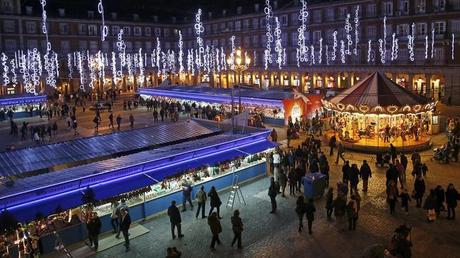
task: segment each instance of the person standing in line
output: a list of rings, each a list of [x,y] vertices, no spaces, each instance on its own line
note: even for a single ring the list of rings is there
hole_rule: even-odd
[[[285,191],[287,183],[287,177],[285,173],[284,174],[284,170],[281,169],[279,174],[278,181],[281,188],[281,191],[282,197],[285,197]]]
[[[183,183],[182,187],[183,197],[183,203],[182,212],[186,211],[186,202],[188,201],[190,205],[191,210],[193,210],[193,206],[191,198],[192,188],[192,186],[185,180]]]
[[[390,182],[387,188],[387,202],[389,203],[390,209],[390,214],[394,214],[395,212],[395,207],[397,199],[399,195],[397,186],[394,180],[390,180]]]
[[[305,212],[308,224],[308,230],[309,234],[312,234],[312,224],[314,220],[314,214],[316,211],[315,204],[314,206],[313,200],[311,197],[305,207]]]
[[[112,212],[111,213],[111,224],[113,229],[113,233],[117,233],[118,232],[119,222],[119,217],[118,219],[119,212],[117,208],[118,204],[117,201],[113,201],[115,202],[112,202],[111,207]]]
[[[363,187],[362,191],[365,192],[367,192],[368,188],[368,181],[372,176],[371,169],[366,160],[363,160],[363,165],[362,163],[359,173],[360,171],[360,176],[363,182]]]
[[[222,232],[222,228],[217,214],[216,212],[212,212],[210,216],[208,218],[208,224],[210,227],[210,228],[212,235],[212,239],[210,247],[213,250],[215,250],[215,246],[216,242],[219,246],[221,243],[221,242],[219,238],[219,234]]]
[[[352,164],[349,175],[350,188],[350,192],[353,193],[357,192],[357,186],[359,182],[359,172],[360,172],[356,164]]]
[[[98,131],[100,123],[100,117],[96,115],[93,120],[93,122],[95,125],[95,133],[98,133]]]
[[[270,183],[270,184],[268,192],[269,197],[270,197],[272,209],[270,213],[272,213],[272,214],[276,212],[277,206],[276,200],[276,196],[278,193],[274,178],[272,177],[271,176]]]
[[[129,120],[131,129],[135,128],[134,127],[134,117],[131,113],[129,116]]]
[[[296,202],[296,206],[295,210],[298,216],[299,220],[299,224],[298,231],[299,233],[302,232],[303,226],[303,217],[305,213],[305,203],[303,195],[301,196],[299,196]]]
[[[212,186],[208,194],[208,197],[210,197],[210,210],[208,216],[213,212],[214,208],[216,208],[218,217],[219,219],[223,218],[220,216],[220,207],[222,203],[216,190],[214,186]]]
[[[125,243],[124,242],[125,249],[126,247],[125,251],[128,252],[130,248],[129,245],[130,245],[129,238],[129,230],[131,223],[131,219],[127,209],[125,208],[124,207],[121,211],[121,218],[120,229],[123,235]]]
[[[98,248],[98,237],[100,233],[101,227],[101,222],[96,212],[93,212],[92,215],[87,223],[88,233],[89,240],[90,242],[90,246],[92,246],[94,242],[94,249],[96,252]]]
[[[174,232],[176,227],[177,227],[178,237],[181,238],[184,236],[181,232],[181,217],[180,212],[176,205],[176,201],[172,201],[171,204],[171,205],[168,209],[167,213],[170,219],[171,227],[172,238],[175,239],[176,237],[175,233]]]
[[[122,210],[124,209],[128,210],[128,206],[125,199],[122,199],[120,203],[117,207],[117,212],[119,221],[119,225],[120,225],[121,225],[122,214]],[[119,236],[121,232],[121,226],[119,226],[119,228],[117,233],[116,238],[119,238]]]
[[[291,196],[295,196],[295,192],[297,183],[296,178],[296,174],[294,169],[291,169],[288,174],[288,181],[290,189],[290,194]]]
[[[196,217],[197,219],[200,212],[200,208],[202,212],[202,219],[206,218],[208,216],[205,216],[205,206],[207,198],[204,186],[201,186],[201,187],[197,194],[196,193],[196,197],[198,205],[198,206],[196,214]]]
[[[116,119],[117,126],[117,130],[120,131],[121,121],[122,123],[122,118],[120,114],[119,113]]]
[[[109,128],[110,128],[114,129],[113,118],[113,114],[112,111],[109,115],[108,120],[109,118]]]
[[[327,218],[330,219],[333,212],[334,204],[334,198],[333,189],[334,188],[330,187],[327,193],[326,198],[326,206]]]
[[[452,183],[448,185],[445,195],[446,195],[445,200],[446,198],[447,210],[447,219],[450,220],[455,220],[455,210],[457,206],[457,200],[460,199],[460,196]]]
[[[233,215],[231,218],[232,228],[234,235],[234,237],[231,245],[233,246],[237,240],[237,245],[238,249],[242,249],[241,236],[243,229],[243,224],[241,219],[239,215],[241,215],[240,214],[239,210],[235,210]]]

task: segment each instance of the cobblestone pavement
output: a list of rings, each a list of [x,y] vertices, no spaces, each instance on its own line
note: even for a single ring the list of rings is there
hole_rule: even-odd
[[[243,241],[244,248],[240,251],[230,246],[232,235],[230,219],[232,210],[222,207],[222,221],[223,231],[221,235],[222,244],[213,253],[209,248],[211,236],[206,220],[195,219],[194,212],[189,211],[182,213],[182,226],[185,237],[180,240],[171,240],[169,218],[163,213],[143,223],[152,232],[131,241],[131,250],[127,255],[121,245],[99,253],[96,257],[165,257],[167,247],[175,246],[183,253],[182,257],[359,257],[366,248],[375,244],[386,245],[395,227],[405,223],[412,225],[413,257],[460,257],[460,227],[457,221],[446,220],[446,214],[442,212],[440,218],[430,225],[425,220],[425,211],[415,208],[414,202],[411,203],[408,217],[398,209],[395,215],[390,215],[385,200],[385,169],[378,169],[373,166],[373,176],[370,181],[369,193],[362,195],[362,203],[356,232],[347,231],[346,221],[326,220],[324,197],[315,201],[317,209],[312,235],[297,232],[298,221],[295,212],[295,198],[290,196],[286,198],[278,197],[279,212],[275,215],[269,214],[270,202],[267,193],[269,178],[263,177],[245,185],[242,189],[247,205],[238,204],[244,224]],[[445,187],[452,181],[460,189],[460,181],[457,175],[460,170],[460,165],[456,163],[447,165],[429,161],[430,151],[422,153],[422,159],[430,168],[426,181],[428,190],[439,184]],[[337,166],[331,162],[331,184],[335,185],[341,174],[341,165]],[[363,159],[372,160],[371,155],[348,153],[346,157],[360,165]],[[407,187],[412,191],[413,179],[409,174]],[[221,193],[221,199],[225,204],[229,193]],[[438,136],[435,141],[442,141],[444,137]]]

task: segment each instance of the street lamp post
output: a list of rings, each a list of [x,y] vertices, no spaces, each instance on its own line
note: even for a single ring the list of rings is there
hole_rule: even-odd
[[[248,69],[249,65],[251,61],[250,57],[247,52],[243,52],[239,47],[235,52],[233,52],[229,55],[227,59],[227,63],[229,67],[234,73],[234,85],[232,86],[231,97],[231,104],[232,112],[231,110],[232,118],[232,132],[235,133],[235,129],[234,108],[234,89],[236,85],[235,73],[239,79],[240,78],[240,74]],[[239,108],[239,115],[242,111],[240,89],[241,91],[241,85],[238,86]]]

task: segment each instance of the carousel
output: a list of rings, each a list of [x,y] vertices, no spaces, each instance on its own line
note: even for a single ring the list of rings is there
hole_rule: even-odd
[[[376,72],[365,78],[352,87],[342,92],[338,95],[328,100],[323,100],[323,107],[331,114],[329,123],[332,129],[327,133],[327,137],[331,137],[334,133],[341,140],[345,148],[361,151],[372,152],[387,150],[391,143],[399,151],[410,151],[426,149],[430,147],[430,136],[432,132],[432,121],[436,103],[413,93],[393,82],[382,73]]]

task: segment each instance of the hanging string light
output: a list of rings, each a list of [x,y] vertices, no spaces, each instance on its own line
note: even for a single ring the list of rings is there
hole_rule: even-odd
[[[386,50],[387,34],[387,18],[388,17],[384,16],[383,23],[384,28],[383,35],[383,40],[381,39],[379,39],[379,50],[381,58],[381,63],[384,64],[386,60],[386,56],[387,48]]]
[[[69,71],[68,76],[68,77],[70,81],[73,77],[73,73],[72,58],[72,54],[68,53],[67,56],[67,61],[68,73]]]
[[[386,59],[384,47],[384,40],[380,39],[379,40],[379,50],[381,59],[381,63],[384,64],[385,64],[386,60],[384,59]]]
[[[414,47],[415,29],[415,24],[413,23],[411,27],[412,30],[410,35],[407,36],[408,40],[408,45],[407,43],[409,55],[410,62],[411,61],[413,62],[415,59],[414,51]]]
[[[204,27],[201,20],[202,10],[198,9],[197,13],[195,16],[195,23],[194,27],[196,35],[197,35],[196,40],[198,48],[198,53],[196,57],[196,62],[198,70],[199,69],[201,69],[203,65],[202,62],[202,55],[204,55],[204,45],[203,40],[201,36],[202,33],[204,33]]]
[[[452,37],[451,44],[451,60],[454,60],[455,58],[455,35],[453,32],[451,36]]]
[[[9,75],[8,77],[9,69],[9,68],[7,64],[8,58],[6,54],[2,52],[1,58],[3,70],[3,82],[4,86],[7,86],[10,82]]]
[[[47,26],[47,13],[45,9],[46,4],[47,4],[46,0],[40,0],[40,2],[42,9],[42,31],[45,36],[46,44],[46,53],[48,53],[51,49],[51,43],[49,42]]]
[[[434,53],[435,49],[434,50],[435,40],[435,30],[433,26],[431,33],[431,59],[435,58],[434,57]]]
[[[333,34],[333,48],[331,60],[334,61],[336,60],[336,56],[338,44],[337,35],[337,31],[334,31]]]
[[[314,45],[311,45],[310,48],[310,65],[314,65],[315,63],[315,50]]]
[[[159,38],[157,36],[156,41],[156,60],[157,74],[159,77],[161,73],[160,60],[161,57],[160,57],[162,50],[161,51],[161,46]]]
[[[297,66],[300,67],[300,63],[302,63],[306,61],[305,54],[306,56],[307,51],[305,34],[307,29],[307,21],[308,17],[307,2],[306,0],[301,0],[302,7],[301,7],[298,18],[300,22],[300,25],[298,29],[297,28],[298,36],[297,47],[296,52]]]
[[[325,52],[326,58],[325,56],[326,60],[326,65],[329,65],[329,54],[328,45],[326,44],[325,48]]]
[[[266,5],[264,9],[264,10],[266,22],[266,39],[267,37],[266,43],[266,47],[264,53],[265,70],[267,70],[270,63],[271,64],[272,62],[272,53],[271,45],[274,41],[274,39],[272,31],[271,21],[273,17],[273,15],[272,8],[270,4],[270,0],[265,0]]]
[[[347,42],[346,51],[345,53],[348,55],[351,55],[350,47],[353,45],[352,40],[351,34],[350,33],[352,29],[351,22],[350,24],[350,19],[351,17],[349,13],[346,16],[345,20],[345,24],[344,29],[345,29]]]
[[[425,38],[425,59],[428,59],[428,52],[429,46],[428,35],[426,35]]]
[[[280,23],[278,17],[275,17],[275,29],[274,33],[275,39],[275,52],[277,53],[277,57],[276,62],[278,64],[278,68],[281,69],[282,68],[283,60],[283,49],[281,37],[281,32]]]
[[[179,29],[178,33],[179,37],[178,47],[179,49],[178,56],[179,68],[179,72],[180,74],[184,72],[183,57],[184,57],[183,48],[183,40],[181,31]]]
[[[391,61],[393,61],[397,60],[398,56],[398,52],[399,48],[398,39],[396,37],[396,33],[393,33],[392,36],[392,42],[391,57]]]
[[[16,63],[14,59],[12,59],[11,61],[10,59],[11,71],[12,74],[11,81],[15,86],[17,84],[17,80],[16,67]]]
[[[102,0],[99,0],[98,6],[98,10],[99,14],[101,14],[102,23],[101,32],[101,41],[105,41],[105,40],[108,35],[108,26],[105,25],[104,9],[103,5]]]
[[[354,29],[355,35],[354,47],[353,52],[356,57],[358,55],[358,51],[359,35],[359,26],[360,24],[359,19],[360,5],[357,5],[355,12],[354,22],[355,24],[355,31]]]
[[[112,83],[116,84],[118,80],[117,79],[116,59],[116,53],[113,51],[112,50],[111,57],[111,61],[112,77]]]
[[[345,44],[344,40],[340,40],[340,46],[341,60],[342,64],[344,64],[346,60],[345,58],[346,54]]]
[[[322,64],[323,47],[323,38],[320,38],[319,43],[319,47],[318,62],[320,64]]]

